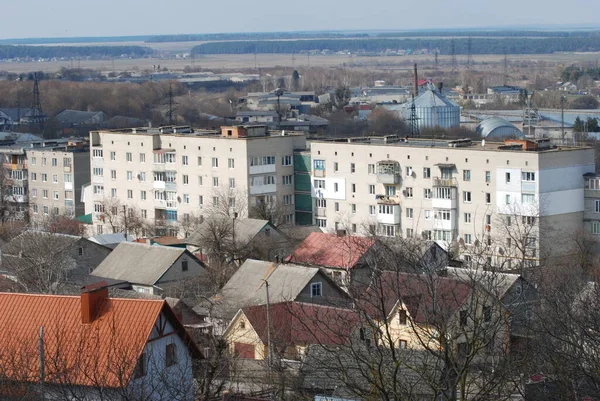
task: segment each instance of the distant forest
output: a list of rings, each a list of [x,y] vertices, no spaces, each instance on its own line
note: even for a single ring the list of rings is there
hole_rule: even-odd
[[[0,45],[0,59],[29,58],[70,58],[83,57],[100,58],[107,57],[111,58],[123,56],[138,58],[153,54],[154,50],[150,48],[141,46],[28,46]]]
[[[472,54],[545,54],[556,52],[579,52],[600,51],[600,37],[565,37],[532,39],[526,40],[522,37],[516,38],[462,38],[453,40],[447,39],[339,39],[272,41],[245,41],[215,42],[207,43],[196,46],[192,49],[192,54],[198,55],[209,54],[238,54],[261,53],[299,53],[314,50],[328,50],[334,52],[341,51],[377,53],[390,49],[427,49],[431,52],[437,49],[443,55],[451,54],[452,41],[454,42],[455,54],[467,54],[470,40]]]

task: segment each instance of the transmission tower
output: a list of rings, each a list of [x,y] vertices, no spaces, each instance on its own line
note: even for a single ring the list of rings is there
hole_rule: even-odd
[[[474,62],[472,54],[472,39],[473,38],[469,37],[467,43],[467,54],[466,67],[469,72],[473,67],[474,63]]]
[[[172,88],[172,84],[169,85],[168,99],[166,105],[167,103],[168,108],[167,112],[167,116],[169,123],[169,125],[173,125],[173,120],[174,114],[177,104],[174,100],[174,96]]]
[[[33,76],[34,82],[32,96],[32,102],[30,110],[27,117],[28,122],[34,124],[38,124],[43,130],[43,124],[48,118],[43,112],[41,101],[39,86],[39,79],[37,73],[34,73]]]
[[[416,112],[415,97],[413,94],[412,98],[410,115],[409,119],[410,123],[410,127],[409,125],[411,137],[416,137],[420,136],[419,124],[418,123],[419,118]]]
[[[507,52],[505,48],[504,53],[504,58],[503,75],[503,79],[504,83],[502,83],[506,86],[508,82],[508,63]]]
[[[434,52],[434,69],[437,71],[439,68],[439,58],[438,60],[439,55],[439,51],[437,48]]]
[[[456,57],[455,41],[453,37],[451,40],[451,52],[450,50],[451,58],[451,72],[454,76],[458,71],[458,65]]]

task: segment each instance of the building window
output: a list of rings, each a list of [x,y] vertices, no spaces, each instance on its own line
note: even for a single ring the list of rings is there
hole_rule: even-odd
[[[413,219],[413,208],[406,208],[406,215],[407,219]]]
[[[464,242],[467,246],[468,245],[472,244],[472,238],[471,234],[464,234]]]
[[[340,208],[340,206],[339,202],[335,202],[334,207],[335,211],[338,212],[339,212]]]
[[[202,166],[202,157],[200,156],[198,156],[197,160],[197,164],[198,166]]]
[[[408,198],[413,198],[413,188],[411,187],[406,187],[405,190],[405,196]]]
[[[326,219],[316,219],[316,225],[320,228],[325,228],[327,227],[327,223]]]
[[[399,348],[402,349],[407,349],[407,341],[405,340],[400,339],[399,342]]]
[[[591,225],[591,233],[596,235],[600,234],[600,222],[592,222]]]
[[[368,186],[369,188],[369,194],[375,194],[375,185],[370,185]]]
[[[142,191],[141,190],[140,195],[141,200],[146,200],[147,198],[147,196],[146,191]]]
[[[371,215],[375,215],[376,213],[376,207],[373,205],[369,205],[369,214]]]
[[[212,166],[213,168],[217,168],[219,167],[218,158],[214,157],[212,159]]]
[[[133,190],[129,189],[128,191],[127,189],[127,199],[131,200],[132,198],[133,200]]]
[[[375,164],[368,164],[368,174],[375,174]]]
[[[511,174],[510,172],[506,172],[505,175],[505,181],[506,183],[510,183],[511,181]]]
[[[315,179],[314,182],[314,187],[320,189],[325,189],[325,180],[317,179]]]
[[[406,325],[407,323],[407,311],[405,310],[399,310],[398,314],[399,322],[400,325]]]
[[[177,363],[176,354],[176,345],[172,343],[166,345],[166,366],[169,367],[174,365]]]
[[[350,171],[351,173],[355,173],[356,171],[356,167],[355,163],[351,163],[350,166]]]
[[[219,203],[219,198],[215,196],[214,198],[213,196],[213,205],[214,207],[218,207]]]
[[[423,178],[430,178],[431,176],[431,169],[429,167],[425,167],[424,169],[423,167]]]
[[[470,181],[471,179],[471,171],[469,170],[463,170],[463,181]]]
[[[57,174],[53,174],[52,177],[52,183],[56,184],[57,182],[58,184],[58,176]]]
[[[326,208],[326,199],[318,198],[315,201],[316,207],[319,208]]]
[[[59,192],[57,191],[53,191],[53,198],[54,200],[58,200],[59,198]]]
[[[506,194],[505,197],[505,203],[506,205],[510,205],[511,201],[510,203],[511,199],[510,194]]]
[[[187,155],[182,155],[182,165],[186,166],[189,165],[189,159]]]
[[[339,166],[338,162],[334,162],[333,165],[334,172],[338,172],[339,168]]]
[[[229,158],[228,161],[228,168],[230,169],[234,169],[235,167],[235,159],[231,158]]]
[[[117,176],[117,174],[116,170],[111,170],[111,178],[112,180],[116,180]]]
[[[111,188],[111,196],[112,198],[116,198],[117,196],[117,189],[115,188]]]
[[[431,188],[425,188],[424,191],[424,198],[427,199],[431,199],[432,197],[432,192]]]
[[[292,185],[293,181],[292,175],[285,175],[281,178],[283,178],[283,184],[284,186],[288,186]]]
[[[338,183],[334,183],[334,192],[338,192],[339,190],[339,185]]]
[[[522,216],[522,224],[525,225],[533,225],[535,222],[535,217],[531,216]]]
[[[46,173],[43,173],[41,174],[42,182],[47,182],[47,175]]]
[[[431,216],[431,210],[424,210],[424,219],[426,220],[430,220]]]
[[[182,270],[183,271],[188,271],[188,261],[187,259],[183,259],[181,264]]]
[[[464,203],[471,203],[472,199],[471,196],[471,192],[469,191],[463,191],[463,199]]]
[[[535,181],[535,172],[522,172],[522,181]]]
[[[52,158],[52,165],[53,167],[57,167],[58,165],[57,158]]]
[[[595,211],[596,213],[600,213],[600,200],[595,200]]]
[[[394,237],[396,234],[396,226],[392,225],[388,225],[382,224],[379,229],[381,235],[383,236],[390,237]]]
[[[485,200],[486,204],[491,204],[491,193],[485,193]]]
[[[133,179],[133,172],[131,171],[127,171],[127,181],[132,181]]]
[[[522,194],[522,199],[521,199],[523,204],[533,204],[535,201],[535,195],[533,194]]]
[[[287,155],[282,157],[282,166],[292,166],[293,162],[293,159],[291,155]]]
[[[483,318],[484,322],[490,322],[492,318],[492,308],[489,306],[484,306],[483,309]]]
[[[146,374],[146,354],[142,353],[138,359],[134,370],[134,377],[136,378],[140,378],[145,376]],[[101,226],[98,226],[99,233],[101,230]]]
[[[140,153],[139,156],[139,162],[141,163],[145,163],[145,153]]]
[[[320,283],[312,283],[311,286],[311,297],[322,297],[322,283],[318,282]]]
[[[356,184],[352,183],[354,184],[351,184],[351,191],[352,193],[356,193]]]
[[[126,161],[128,162],[132,162],[133,160],[132,153],[130,152],[126,152]]]
[[[491,183],[491,171],[486,171],[485,174],[485,182],[487,183]]]
[[[219,185],[219,178],[217,177],[213,177],[213,187],[218,187]]]
[[[325,160],[314,160],[313,162],[313,166],[314,170],[325,170]]]
[[[351,210],[354,215],[356,212],[356,204],[351,204]]]

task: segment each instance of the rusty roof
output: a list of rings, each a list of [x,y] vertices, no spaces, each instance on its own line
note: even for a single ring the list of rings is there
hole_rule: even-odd
[[[59,385],[64,384],[118,388],[127,386],[139,357],[142,353],[152,333],[155,323],[162,312],[178,331],[194,356],[199,356],[198,350],[183,327],[164,300],[151,300],[106,298],[102,301],[97,318],[89,324],[82,323],[82,312],[81,297],[75,296],[39,295],[14,293],[0,293],[0,368],[4,376],[19,382],[39,382],[39,345],[40,327],[44,328],[44,361],[46,382]]]
[[[288,256],[287,261],[297,263],[335,268],[349,269],[355,267],[363,256],[369,251],[374,244],[374,240],[370,238],[353,236],[341,236],[320,232],[313,232]]]

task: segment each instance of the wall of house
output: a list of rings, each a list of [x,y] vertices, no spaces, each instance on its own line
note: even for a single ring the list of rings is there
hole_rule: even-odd
[[[225,339],[227,342],[231,355],[236,355],[236,343],[253,347],[254,351],[254,359],[259,360],[264,360],[268,353],[267,347],[262,342],[260,338],[252,326],[243,313],[239,313],[232,322],[229,330],[225,335]]]
[[[400,339],[407,342],[406,346],[410,349],[425,349],[423,343],[427,344],[428,348],[436,347],[440,345],[436,338],[437,332],[433,327],[426,325],[421,325],[411,322],[412,318],[405,305],[397,305],[390,314],[387,320],[387,329],[389,329],[389,338],[392,340],[396,348],[400,348]],[[405,310],[407,315],[406,324],[402,324],[400,320],[400,310]],[[381,330],[385,333],[386,329],[385,324],[380,323]],[[379,340],[380,345],[389,346],[389,344],[383,344],[381,338]],[[383,340],[387,341],[388,337],[386,335]]]
[[[344,291],[336,285],[329,279],[325,277],[323,272],[318,272],[310,281],[299,294],[294,301],[326,305],[336,305],[340,303],[344,303],[346,299],[346,295]],[[311,291],[311,283],[321,283],[322,291],[322,297],[313,297]]]
[[[157,282],[156,285],[160,287],[161,285],[176,282],[188,278],[192,278],[200,276],[206,273],[205,268],[194,258],[186,254],[182,254],[173,264]],[[187,260],[188,264],[188,271],[182,271],[182,261]]]

